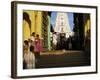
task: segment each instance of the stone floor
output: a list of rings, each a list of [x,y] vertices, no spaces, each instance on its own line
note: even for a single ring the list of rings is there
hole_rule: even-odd
[[[88,58],[84,51],[70,50],[56,50],[54,51],[45,52],[41,53],[41,54],[40,58],[38,62],[36,62],[36,68],[47,68],[62,67],[66,67],[81,66],[85,66],[90,65],[90,61],[91,63],[89,55]]]

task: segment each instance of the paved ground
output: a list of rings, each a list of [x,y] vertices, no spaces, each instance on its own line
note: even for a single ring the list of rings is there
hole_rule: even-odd
[[[90,58],[86,56],[87,55],[83,52],[85,51],[77,51],[73,50],[75,51],[70,50],[64,51],[66,50],[59,50],[57,51],[53,51],[41,53],[40,59],[36,64],[36,68],[45,68],[60,67],[64,67],[79,66],[83,66],[90,65]]]

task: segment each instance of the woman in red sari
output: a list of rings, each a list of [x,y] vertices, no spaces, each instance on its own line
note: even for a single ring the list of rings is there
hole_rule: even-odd
[[[42,50],[42,44],[41,39],[40,39],[38,34],[37,33],[35,40],[35,41],[34,45],[35,43],[34,48],[36,60],[37,59],[41,58],[40,57],[40,53]]]

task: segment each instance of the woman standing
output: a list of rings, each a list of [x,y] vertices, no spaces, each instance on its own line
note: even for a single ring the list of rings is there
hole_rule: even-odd
[[[40,53],[42,50],[42,46],[41,39],[40,39],[38,34],[37,33],[35,40],[35,44],[34,42],[35,45],[34,46],[35,56],[38,61],[40,57]]]

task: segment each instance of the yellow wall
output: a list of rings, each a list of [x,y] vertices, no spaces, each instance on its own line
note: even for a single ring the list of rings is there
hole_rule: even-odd
[[[28,40],[30,36],[30,30],[29,25],[24,19],[23,22],[23,40]]]
[[[85,24],[85,37],[87,32],[89,29],[90,31],[91,22],[90,24],[90,19],[88,19]]]
[[[24,22],[26,21],[23,21],[23,30],[24,34],[23,32],[24,36],[24,40],[27,39],[29,39],[32,32],[36,32],[35,33],[40,35],[41,38],[41,33],[42,29],[41,31],[42,25],[42,12],[40,11],[34,11],[30,10],[26,10],[23,12],[27,12],[29,15],[31,22],[31,27],[30,31],[28,26],[30,26]]]
[[[31,22],[31,33],[34,32],[35,32],[35,11],[29,10],[25,10],[25,12],[27,12],[29,14]]]
[[[36,22],[36,34],[39,34],[40,38],[41,37],[42,25],[42,12],[40,11],[37,12],[37,16],[36,19],[37,17]]]

